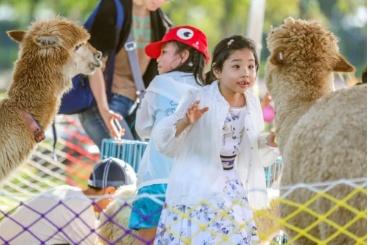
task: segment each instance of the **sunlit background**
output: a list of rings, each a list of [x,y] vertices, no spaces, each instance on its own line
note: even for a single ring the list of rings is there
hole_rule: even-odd
[[[266,59],[269,53],[266,48],[265,41],[266,36],[271,27],[279,25],[283,19],[289,16],[320,21],[339,37],[341,51],[357,69],[353,77],[344,80],[348,83],[354,83],[361,80],[361,74],[367,63],[367,2],[362,0],[252,0],[172,0],[164,4],[163,8],[175,24],[191,24],[199,27],[205,31],[208,37],[211,49],[221,38],[233,34],[243,34],[255,39],[261,52],[261,65],[259,75],[259,80],[263,80]],[[9,83],[12,66],[17,54],[17,46],[6,35],[6,30],[18,28],[26,28],[33,20],[47,18],[57,15],[65,16],[83,23],[86,18],[99,1],[97,0],[0,0],[0,91],[6,89]]]
[[[211,50],[220,39],[232,34],[242,34],[254,39],[260,52],[261,64],[258,76],[258,96],[265,98],[264,73],[266,59],[269,53],[264,42],[271,26],[279,26],[286,17],[291,16],[295,18],[312,19],[319,21],[339,38],[341,52],[356,68],[356,72],[348,76],[336,75],[334,81],[337,88],[352,85],[361,81],[362,71],[367,67],[367,4],[365,0],[170,0],[162,7],[175,24],[191,24],[199,27],[206,32]],[[110,156],[119,157],[136,167],[140,159],[144,142],[121,143],[107,139],[101,153],[84,132],[76,116],[59,116],[55,118],[58,134],[56,149],[53,148],[53,135],[50,128],[46,132],[47,139],[42,142],[29,160],[0,185],[0,218],[23,201],[50,188],[63,184],[78,186],[85,186],[92,167],[98,159]],[[44,19],[60,15],[83,23],[100,0],[0,0],[0,98],[4,97],[10,83],[13,64],[17,56],[18,46],[6,36],[6,31],[13,29],[26,29],[35,19]],[[366,195],[366,179],[363,184],[349,181],[327,185],[323,182],[319,189],[314,185],[302,187],[314,194],[313,200],[326,200],[325,193],[344,183],[355,188],[346,198],[337,200],[327,196],[329,200],[335,200],[334,208],[343,208],[347,210],[355,210],[345,201],[355,195]],[[263,226],[258,226],[259,235],[268,235],[277,228],[276,203],[272,203],[270,210],[262,210],[254,216]],[[267,185],[270,196],[274,197],[278,196],[282,164],[282,159],[278,158],[276,162],[265,170]],[[317,215],[318,222],[329,224],[328,214]],[[366,210],[360,210],[352,221],[366,218]],[[273,126],[272,121],[274,114],[272,107],[272,115],[265,129],[270,130]],[[347,233],[349,224],[337,228],[339,232]],[[279,242],[271,244],[283,244],[284,238],[282,231],[277,238]],[[308,204],[301,204],[301,210],[311,213]],[[312,228],[307,227],[302,229],[302,234],[307,234]],[[361,240],[366,240],[366,232]],[[300,191],[299,185],[294,189]],[[288,195],[283,196],[287,201]]]

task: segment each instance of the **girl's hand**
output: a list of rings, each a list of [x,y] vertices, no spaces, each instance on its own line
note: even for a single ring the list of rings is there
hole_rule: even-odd
[[[266,143],[267,145],[272,147],[276,147],[278,146],[276,142],[276,135],[275,133],[271,131],[269,135],[267,137],[267,143]]]
[[[203,115],[205,113],[210,109],[208,107],[200,108],[199,109],[199,105],[200,101],[195,101],[188,109],[186,115],[189,124],[192,124],[199,120]]]

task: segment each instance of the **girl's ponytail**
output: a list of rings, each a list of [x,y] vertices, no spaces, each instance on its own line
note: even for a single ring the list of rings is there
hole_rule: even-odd
[[[214,74],[212,69],[208,71],[205,75],[205,84],[208,85],[212,83],[213,81],[217,80],[217,79]]]
[[[185,44],[175,41],[174,42],[178,48],[177,53],[181,53],[185,50],[189,50],[189,56],[187,60],[182,64],[178,67],[173,70],[173,71],[177,71],[188,72],[193,73],[193,74],[198,85],[202,86],[205,85],[204,71],[205,63],[205,56],[201,53],[195,49]]]

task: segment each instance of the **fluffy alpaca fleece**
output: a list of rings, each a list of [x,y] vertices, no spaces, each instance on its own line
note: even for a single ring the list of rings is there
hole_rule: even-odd
[[[257,227],[257,234],[260,240],[260,244],[264,245],[269,244],[270,244],[270,240],[276,236],[281,229],[278,219],[280,216],[279,203],[274,199],[275,200],[271,200],[269,206],[267,207],[268,208],[255,210],[253,214],[254,215],[254,219]]]
[[[287,186],[302,182],[307,183],[327,182],[342,179],[366,178],[366,153],[367,118],[366,84],[333,92],[333,72],[351,72],[355,70],[339,53],[336,37],[317,23],[313,22],[288,18],[282,25],[274,29],[269,33],[267,41],[268,47],[271,53],[267,63],[267,74],[266,83],[276,105],[276,131],[279,145],[284,161],[283,173],[281,181],[281,186]],[[296,240],[292,244],[315,244],[319,241],[330,238],[328,244],[357,244],[356,240],[348,235],[363,237],[366,233],[366,219],[363,217],[349,225],[344,229],[348,234],[341,233],[326,222],[318,222],[312,215],[302,211],[287,223],[302,229],[317,221],[316,225],[307,232],[317,239],[295,236],[299,235],[288,228],[288,235]],[[341,227],[354,219],[357,215],[352,211],[336,206],[336,202],[320,197],[307,207],[320,215],[331,211],[327,218]],[[297,189],[287,196],[290,201],[303,204],[315,196],[315,192],[304,189]],[[355,189],[346,185],[338,185],[331,189],[327,193],[340,201]],[[366,194],[361,193],[352,196],[347,202],[350,206],[361,211],[366,210]],[[281,215],[285,217],[297,209],[282,204]]]
[[[97,66],[101,66],[101,53],[88,44],[89,34],[82,26],[62,18],[58,18],[50,20],[34,22],[27,31],[9,31],[8,35],[19,44],[20,48],[18,59],[15,65],[12,82],[5,99],[0,102],[0,181],[24,161],[31,153],[37,144],[32,127],[32,123],[24,120],[22,113],[27,113],[32,116],[42,130],[46,129],[52,121],[58,109],[62,95],[71,87],[71,78],[79,73],[86,74],[92,74]]]
[[[133,231],[129,230],[128,226],[131,209],[132,200],[136,193],[136,185],[130,185],[128,186],[124,186],[120,188],[115,195],[114,199],[102,213],[101,213],[98,227],[99,239],[98,243],[101,245],[106,244],[129,245],[134,243],[134,236],[129,234],[125,235],[127,230],[132,233]]]

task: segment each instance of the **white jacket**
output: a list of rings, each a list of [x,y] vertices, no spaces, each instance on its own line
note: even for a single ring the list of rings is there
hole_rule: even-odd
[[[152,133],[152,137],[158,149],[168,155],[174,158],[173,167],[169,179],[166,200],[169,205],[195,205],[202,201],[221,196],[225,185],[225,178],[220,157],[220,152],[223,133],[222,128],[230,106],[218,89],[218,81],[213,83],[198,90],[190,90],[179,105],[176,112],[158,123]],[[277,148],[266,146],[265,135],[261,135],[264,125],[260,103],[257,97],[250,92],[246,92],[247,106],[247,112],[244,123],[246,132],[243,136],[239,154],[235,163],[235,168],[248,192],[248,199],[252,208],[264,208],[267,203],[267,196],[264,170],[264,166],[271,163],[279,155]],[[207,106],[209,110],[194,125],[190,126],[176,138],[176,122],[185,116],[187,109],[195,100],[200,100],[200,108]],[[259,147],[265,148],[265,158],[261,160]]]

